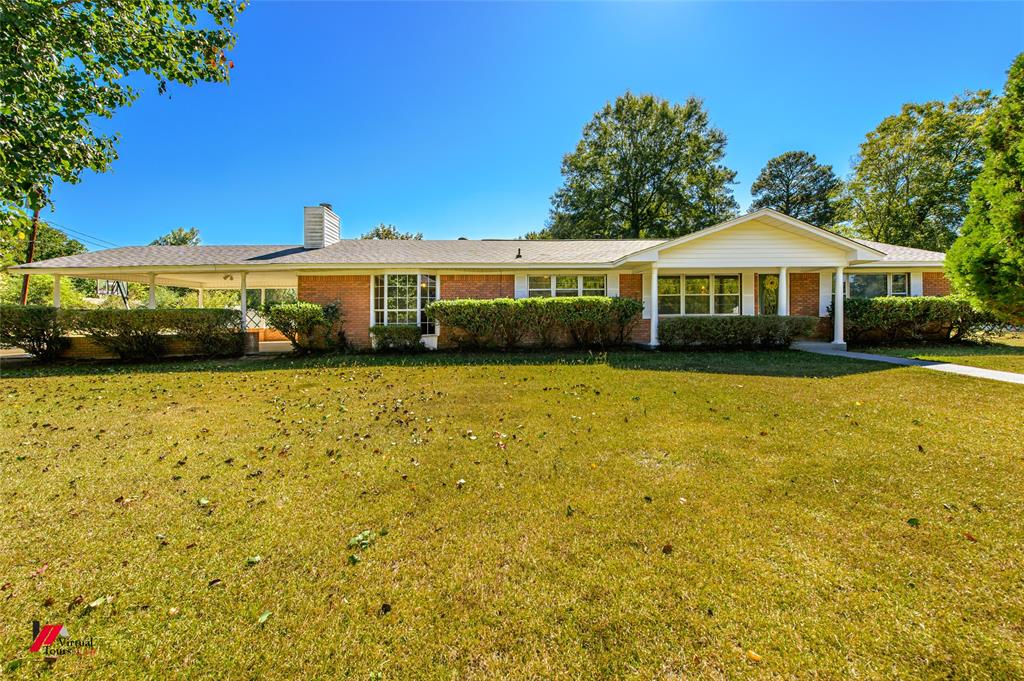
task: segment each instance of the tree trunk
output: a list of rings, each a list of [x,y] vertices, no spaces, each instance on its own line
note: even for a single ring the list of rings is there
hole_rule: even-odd
[[[36,241],[38,234],[38,227],[40,210],[36,208],[33,214],[31,234],[27,249],[26,258],[26,264],[33,262]],[[23,275],[23,281],[21,297],[21,305],[25,306],[27,302],[29,283],[29,274]]]

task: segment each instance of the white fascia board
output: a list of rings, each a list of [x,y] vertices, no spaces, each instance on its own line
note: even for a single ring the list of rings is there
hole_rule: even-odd
[[[887,270],[913,268],[920,269],[928,269],[938,271],[944,271],[944,262],[924,261],[871,261],[873,262],[860,263],[848,266],[852,269],[872,269]]]

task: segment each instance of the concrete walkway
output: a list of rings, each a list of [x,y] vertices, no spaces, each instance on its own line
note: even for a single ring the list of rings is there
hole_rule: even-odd
[[[942,362],[849,351],[834,347],[831,343],[823,342],[799,341],[792,344],[793,349],[819,354],[886,363],[901,366],[914,366],[942,372],[993,380],[1024,385],[1024,374]]]

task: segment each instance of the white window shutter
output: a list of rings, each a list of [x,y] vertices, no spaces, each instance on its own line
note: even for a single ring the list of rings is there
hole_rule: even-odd
[[[921,272],[910,272],[910,289],[909,294],[912,296],[923,296],[923,276]]]
[[[642,319],[651,319],[651,304],[652,306],[650,295],[650,279],[651,275],[648,273],[642,273],[642,294],[643,308]]]
[[[606,292],[609,297],[617,297],[620,295],[619,290],[619,274],[616,272],[607,274],[607,290]]]
[[[528,297],[528,275],[524,274],[515,274],[514,295],[515,298],[524,298]]]

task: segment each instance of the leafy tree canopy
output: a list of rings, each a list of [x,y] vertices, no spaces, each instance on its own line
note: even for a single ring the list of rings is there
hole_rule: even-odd
[[[27,248],[31,234],[31,221],[21,214],[8,221],[0,221],[0,268],[26,263]],[[69,237],[62,231],[40,220],[37,234],[34,257],[36,261],[82,253],[88,250],[82,243]]]
[[[712,126],[701,101],[692,97],[680,106],[650,95],[635,96],[629,91],[604,107],[583,129],[582,138],[575,150],[562,159],[563,186],[554,193],[548,226],[539,234],[529,234],[527,238],[651,238],[679,236],[732,217],[739,208],[729,186],[736,174],[721,164],[726,144],[726,134]]]
[[[948,253],[946,264],[952,282],[976,303],[1011,323],[1024,324],[1024,53],[1020,53],[1010,68],[1003,95],[991,113],[985,135],[987,150],[983,170],[974,183],[970,194],[969,211],[960,236]]]
[[[985,152],[983,137],[985,118],[992,101],[989,91],[981,91],[956,97],[949,103],[939,101],[904,105],[899,114],[885,118],[860,146],[848,191],[853,233],[864,238],[892,244],[942,251],[946,251],[955,239],[966,215],[971,185],[980,172]]]
[[[751,192],[754,199],[751,205],[752,210],[771,208],[814,225],[824,227],[830,226],[836,215],[836,194],[842,183],[830,165],[818,164],[815,155],[804,151],[788,151],[769,160],[752,185]]]
[[[179,227],[164,235],[152,241],[150,245],[196,246],[200,245],[201,242],[199,230],[194,227],[186,229]]]
[[[116,159],[116,135],[103,135],[94,129],[96,118],[111,118],[118,108],[131,104],[140,93],[126,82],[128,75],[141,72],[155,79],[162,94],[169,83],[226,82],[232,65],[224,53],[234,45],[235,35],[229,30],[242,6],[226,0],[89,0],[60,2],[53,0],[0,0],[0,218],[7,222],[24,209],[45,206],[55,179],[76,184],[85,169],[102,172]]]
[[[360,237],[362,239],[393,240],[423,240],[423,233],[401,232],[394,225],[381,223]]]

